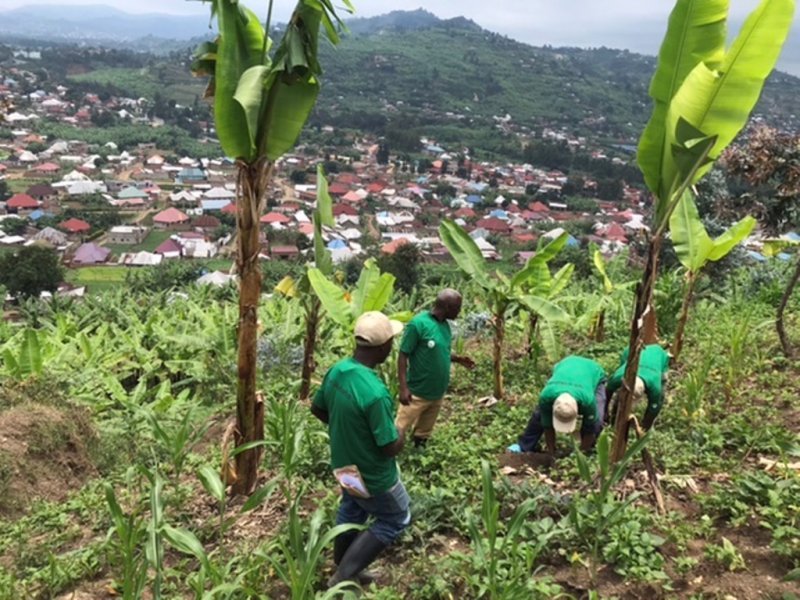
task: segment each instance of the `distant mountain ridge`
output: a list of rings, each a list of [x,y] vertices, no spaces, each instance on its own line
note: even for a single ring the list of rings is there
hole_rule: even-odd
[[[83,39],[104,41],[119,40],[132,41],[143,37],[186,40],[209,34],[209,17],[205,15],[133,14],[109,6],[99,5],[35,5],[0,12],[0,34],[40,39],[67,40]],[[383,31],[417,31],[437,27],[448,27],[481,31],[481,26],[466,17],[443,19],[426,10],[421,8],[413,11],[394,11],[374,17],[358,17],[346,19],[348,29],[352,35],[365,35]]]
[[[397,32],[425,30],[434,27],[448,27],[467,30],[481,31],[482,29],[476,22],[462,16],[449,19],[442,19],[427,10],[421,8],[413,11],[396,10],[379,16],[347,19],[346,22],[351,34],[360,35],[369,35],[386,31],[393,31]]]
[[[322,43],[323,87],[311,124],[331,124],[363,131],[423,132],[444,141],[483,146],[509,155],[520,142],[509,132],[525,133],[564,127],[574,134],[618,141],[635,141],[649,117],[652,104],[647,92],[656,62],[655,57],[609,48],[585,49],[530,45],[484,29],[468,18],[441,19],[425,9],[347,20],[349,30],[338,47]],[[93,27],[104,27],[106,37],[117,35],[115,28],[132,26],[135,21],[150,37],[131,40],[135,30],[130,30],[127,44],[120,35],[106,45],[139,51],[148,50],[163,53],[178,49],[184,57],[188,47],[210,36],[207,16],[184,17],[158,16],[173,35],[184,30],[193,40],[163,41],[157,50],[159,29],[149,26],[153,15],[130,15],[105,6],[88,7],[75,14],[72,7],[52,7],[49,17],[38,20],[38,28],[58,25],[60,32],[80,31],[85,37]],[[756,112],[769,122],[788,129],[800,128],[800,79],[777,71],[771,76]],[[75,64],[74,71],[82,74],[82,82],[90,81],[93,69],[100,73],[97,82],[137,96],[141,90],[123,88],[131,83],[131,73],[121,68],[118,79],[101,64]],[[30,25],[41,6],[0,13],[0,43],[5,29],[23,20]],[[169,67],[180,72],[175,83],[189,96],[202,94],[202,81],[190,79],[187,65],[173,62]],[[158,76],[136,73],[133,81],[155,87],[171,84]],[[170,26],[171,19],[182,21],[186,29]]]
[[[184,40],[199,36],[209,32],[209,15],[133,14],[105,5],[82,5],[78,6],[50,5],[33,5],[0,12],[0,36],[4,35],[62,41],[68,40],[131,41],[149,36],[158,38]]]

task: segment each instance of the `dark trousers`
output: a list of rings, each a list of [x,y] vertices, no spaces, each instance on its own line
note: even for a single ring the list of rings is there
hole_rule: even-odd
[[[518,439],[518,444],[523,452],[531,452],[536,451],[540,440],[544,432],[541,422],[541,412],[537,405],[523,433]],[[606,406],[606,392],[605,383],[603,380],[598,386],[595,391],[595,397],[597,405],[598,419],[593,423],[588,423],[583,419],[581,430],[582,435],[593,433],[598,437],[602,431],[605,420]]]

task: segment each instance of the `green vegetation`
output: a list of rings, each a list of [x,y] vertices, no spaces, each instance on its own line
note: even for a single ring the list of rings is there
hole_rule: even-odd
[[[217,157],[221,154],[218,144],[201,142],[194,138],[184,129],[171,125],[155,128],[148,125],[123,124],[100,128],[81,128],[49,121],[44,121],[36,124],[35,128],[38,133],[58,139],[73,139],[83,141],[100,146],[111,140],[117,144],[120,150],[131,150],[141,143],[155,143],[157,147],[170,148],[177,156],[212,157]]]
[[[148,65],[140,68],[114,67],[106,67],[79,74],[67,76],[68,81],[97,84],[101,86],[112,86],[122,91],[129,97],[154,99],[157,94],[164,94],[170,99],[185,106],[190,106],[201,97],[203,88],[202,84],[196,80],[179,64],[160,63],[153,66]]]
[[[152,252],[175,233],[171,231],[151,229],[141,243],[136,245],[109,245],[113,252],[118,255],[124,252],[136,252],[143,251]]]
[[[0,256],[0,286],[4,286],[10,294],[26,298],[37,297],[43,292],[54,292],[63,278],[63,268],[61,267],[59,255],[53,248],[36,245],[32,245],[16,249],[15,253],[6,253]]]
[[[319,91],[316,43],[321,22],[336,41],[329,4],[303,0],[271,61],[260,22],[237,2],[214,3],[223,35],[198,51],[196,68],[214,76],[219,136],[226,153],[240,157],[238,179],[253,210],[239,213],[239,289],[192,286],[203,263],[178,262],[127,273],[124,287],[82,299],[20,300],[0,332],[0,600],[100,593],[133,598],[351,598],[347,585],[325,590],[330,541],[345,528],[331,525],[338,494],[328,469],[327,430],[309,412],[306,398],[324,370],[351,351],[353,318],[367,307],[401,315],[421,310],[443,285],[456,285],[466,299],[454,335],[458,352],[473,357],[477,367],[453,381],[434,437],[423,448],[407,448],[399,458],[415,519],[379,565],[377,585],[363,590],[364,599],[389,600],[644,597],[664,598],[795,597],[800,570],[800,504],[798,364],[780,353],[780,339],[771,326],[777,307],[784,334],[800,334],[800,300],[783,291],[800,277],[782,263],[717,265],[713,287],[694,294],[692,321],[675,317],[685,297],[679,273],[660,262],[660,242],[675,208],[685,209],[672,228],[677,254],[695,272],[733,246],[747,223],[712,241],[688,202],[690,190],[743,124],[748,102],[731,111],[717,99],[746,97],[754,102],[772,54],[736,44],[729,60],[722,51],[727,4],[718,1],[705,6],[720,13],[711,23],[691,13],[695,3],[679,0],[652,89],[657,108],[643,138],[640,162],[655,199],[655,234],[642,272],[624,254],[610,261],[575,248],[556,272],[566,235],[540,247],[525,267],[490,269],[473,240],[450,220],[439,231],[456,264],[422,268],[411,294],[393,294],[394,277],[365,262],[356,283],[335,269],[322,245],[321,227],[333,218],[323,184],[315,216],[315,269],[299,264],[262,268],[257,259],[259,215],[274,159],[291,147]],[[566,435],[553,456],[513,455],[502,452],[525,425],[552,364],[570,353],[591,357],[608,370],[617,366],[620,349],[630,345],[628,390],[648,315],[664,343],[687,331],[684,362],[671,371],[664,409],[655,427],[626,448],[632,397],[621,394],[617,425],[600,435],[595,451],[584,455]],[[774,49],[791,20],[788,0],[767,0],[759,9],[772,29],[749,20],[745,30]],[[499,85],[491,74],[475,82],[490,99]],[[264,282],[288,274],[278,282],[279,293],[262,299]],[[627,282],[641,278],[635,307],[630,306]],[[393,359],[379,374],[396,390]],[[702,62],[719,58],[725,68],[720,78]],[[118,277],[120,272],[92,269],[89,278]],[[474,52],[460,60],[479,66],[485,55]],[[459,21],[447,33],[477,30]],[[509,41],[494,36],[489,44],[504,47]],[[739,81],[735,94],[723,86]]]
[[[71,284],[77,286],[86,286],[88,291],[92,293],[102,291],[118,289],[126,280],[126,276],[130,268],[122,266],[99,266],[95,267],[85,267],[70,269],[66,271],[66,281]]]
[[[492,391],[492,352],[483,291],[475,282],[458,282],[466,301],[455,339],[479,366],[455,379],[434,437],[424,450],[408,450],[399,460],[413,503],[414,521],[391,560],[378,562],[380,589],[367,590],[365,598],[487,597],[488,590],[521,589],[535,597],[579,596],[594,588],[603,596],[649,590],[658,597],[732,589],[722,576],[745,561],[753,584],[775,598],[792,588],[779,580],[798,565],[798,473],[781,464],[795,462],[800,442],[793,424],[799,407],[793,385],[800,372],[781,357],[774,329],[756,325],[773,313],[781,294],[766,294],[763,282],[771,267],[757,265],[728,272],[711,296],[695,302],[696,317],[688,322],[683,368],[671,374],[665,409],[646,443],[655,458],[669,511],[659,516],[639,480],[638,452],[632,449],[629,468],[609,472],[609,485],[595,492],[587,481],[607,456],[601,441],[597,457],[560,457],[548,473],[529,471],[523,462],[510,465],[502,450],[524,426],[552,362],[569,353],[581,353],[612,369],[627,338],[628,314],[607,313],[605,342],[594,342],[580,317],[598,288],[595,280],[573,279],[559,302],[571,318],[554,324],[557,356],[529,356],[518,351],[527,336],[527,314],[507,318],[507,342],[503,356],[508,401],[483,410],[474,401]],[[98,581],[124,592],[129,584],[152,590],[158,571],[163,597],[190,596],[224,582],[238,581],[238,598],[282,597],[288,584],[270,567],[312,573],[313,589],[319,590],[329,563],[328,550],[314,545],[331,530],[329,515],[338,501],[329,483],[325,432],[297,398],[305,323],[300,302],[275,296],[260,307],[259,382],[267,403],[265,435],[269,450],[261,454],[260,468],[278,478],[256,503],[266,508],[254,536],[237,500],[220,503],[209,491],[208,469],[216,473],[226,451],[217,446],[234,403],[236,306],[232,296],[186,284],[186,295],[118,288],[78,302],[22,305],[20,324],[0,324],[0,343],[15,359],[2,358],[0,433],[4,436],[16,405],[41,414],[40,405],[89,411],[96,440],[85,457],[96,469],[91,481],[71,480],[67,501],[28,504],[18,499],[44,493],[15,477],[0,478],[16,508],[0,520],[0,578],[9,597],[39,597],[89,589]],[[348,350],[350,334],[331,320],[322,320],[313,381]],[[33,461],[42,476],[58,465],[53,456],[74,456],[66,437],[48,437],[48,456],[0,454],[0,475],[9,461]],[[159,504],[163,563],[151,562],[144,551],[153,503]],[[386,312],[414,310],[436,293],[440,285],[418,287],[415,300],[396,294]],[[610,279],[617,281],[630,276],[624,255],[604,265]],[[800,335],[796,298],[787,309],[789,333]],[[75,270],[95,280],[123,270],[112,267]],[[209,435],[196,445],[186,433],[208,427]],[[42,421],[29,435],[41,440],[51,421]],[[661,334],[671,340],[676,328],[664,321]],[[425,267],[421,279],[434,278],[436,267]],[[680,303],[682,290],[662,288]],[[109,485],[123,519],[110,504]],[[149,565],[142,582],[133,576]],[[766,472],[762,458],[777,464]],[[312,523],[309,510],[324,515]],[[302,513],[289,509],[302,502]],[[573,450],[563,442],[559,453]]]

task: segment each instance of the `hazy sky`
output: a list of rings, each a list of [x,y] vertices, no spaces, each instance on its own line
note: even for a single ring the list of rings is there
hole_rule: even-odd
[[[655,55],[666,26],[666,19],[674,4],[673,0],[440,0],[424,3],[419,0],[353,0],[357,10],[356,16],[372,16],[395,10],[409,10],[422,7],[441,17],[467,16],[485,28],[534,45],[550,44],[555,45],[604,46],[626,48]],[[175,0],[0,0],[0,8],[13,8],[34,4],[107,4],[129,12],[168,12],[178,14],[208,14],[208,5],[197,1]],[[759,0],[731,0],[732,29],[737,28],[747,13],[757,4]],[[284,22],[295,4],[295,0],[275,0],[275,20]],[[265,13],[268,0],[242,0],[258,13]],[[792,47],[800,43],[798,31],[792,31],[789,43]]]

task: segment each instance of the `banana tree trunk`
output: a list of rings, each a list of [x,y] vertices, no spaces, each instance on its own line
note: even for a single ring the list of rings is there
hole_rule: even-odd
[[[677,327],[676,336],[672,348],[673,361],[677,362],[682,349],[685,328],[688,320],[688,314],[697,280],[698,273],[689,271],[687,281],[687,285],[685,294],[683,300],[680,316]]]
[[[318,298],[313,297],[306,313],[306,331],[304,345],[304,355],[301,379],[300,400],[304,400],[308,398],[310,389],[311,377],[315,369],[315,362],[314,357],[321,304]]]
[[[235,438],[236,446],[262,440],[264,436],[263,402],[258,402],[256,386],[256,351],[258,331],[258,307],[260,298],[262,276],[259,261],[261,245],[259,230],[259,218],[265,199],[267,187],[272,171],[272,164],[263,159],[251,164],[237,162],[238,171],[237,190],[237,218],[238,242],[237,267],[240,280],[238,339],[237,426]],[[255,489],[259,461],[261,454],[260,449],[252,448],[236,455],[236,479],[232,489],[235,494],[249,494]]]
[[[504,329],[505,323],[505,308],[497,311],[494,318],[494,326],[495,332],[493,354],[494,384],[494,397],[499,400],[502,400],[504,396],[504,386],[502,368],[502,353],[505,333]]]
[[[644,316],[644,325],[642,329],[642,333],[644,344],[646,345],[658,343],[658,329],[656,305],[655,302],[654,295],[651,296],[649,305],[650,309]]]
[[[800,279],[800,256],[798,256],[796,268],[794,273],[791,278],[783,295],[776,316],[776,327],[784,355],[788,358],[793,358],[794,354],[794,350],[785,330],[784,321],[784,317],[785,309],[796,285]]]
[[[527,345],[526,351],[529,358],[532,358],[536,342],[537,331],[539,315],[535,313],[529,313],[529,323]]]
[[[646,342],[645,336],[648,325],[647,316],[653,312],[653,296],[657,274],[661,240],[661,236],[655,236],[649,244],[647,261],[641,282],[637,285],[635,306],[631,326],[628,361],[621,388],[618,393],[618,401],[615,425],[615,434],[611,456],[612,462],[617,462],[623,458],[627,447],[627,442],[629,423],[633,402],[633,393],[642,349]]]
[[[590,332],[591,338],[595,341],[600,342],[604,341],[605,335],[605,318],[606,316],[605,309],[602,309],[597,316],[593,323],[592,327],[592,331]]]

